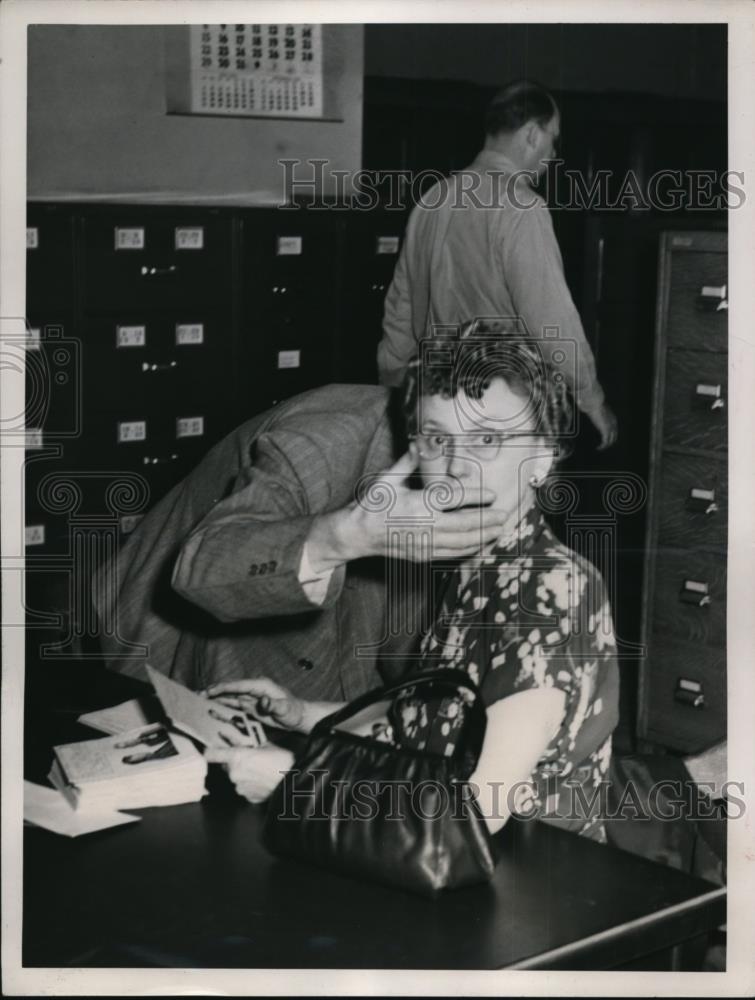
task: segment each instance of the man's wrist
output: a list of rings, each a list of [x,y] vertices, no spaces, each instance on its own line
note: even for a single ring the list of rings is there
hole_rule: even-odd
[[[306,542],[309,562],[314,572],[324,573],[363,555],[356,543],[356,537],[349,507],[340,510],[318,516],[313,521]]]
[[[600,413],[605,405],[605,396],[602,387],[598,386],[591,390],[577,390],[576,396],[578,408],[589,417],[596,413]]]

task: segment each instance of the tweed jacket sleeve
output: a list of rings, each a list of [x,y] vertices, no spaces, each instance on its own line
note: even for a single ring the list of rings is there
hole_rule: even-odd
[[[260,436],[254,465],[242,471],[231,495],[216,505],[191,534],[178,555],[173,572],[172,585],[178,593],[224,622],[260,618],[283,613],[292,614],[333,606],[339,597],[345,577],[345,566],[337,568],[330,579],[324,601],[317,603],[310,600],[298,576],[303,547],[315,516],[342,505],[341,489],[332,489],[337,480],[343,480],[343,471],[332,467],[342,455],[301,432],[286,430]]]

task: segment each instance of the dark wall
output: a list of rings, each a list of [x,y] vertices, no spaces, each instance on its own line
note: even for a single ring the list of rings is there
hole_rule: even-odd
[[[726,25],[665,24],[375,24],[365,26],[365,73],[369,76],[463,80],[496,87],[516,77],[535,78],[551,89],[596,92],[608,90],[639,91],[677,98],[726,99]]]

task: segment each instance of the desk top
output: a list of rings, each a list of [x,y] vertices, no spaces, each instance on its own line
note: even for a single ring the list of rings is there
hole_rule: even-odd
[[[25,830],[23,954],[25,966],[272,968],[414,968],[449,969],[544,968],[568,969],[611,968],[673,945],[725,922],[725,890],[677,871],[537,822],[511,821],[498,836],[501,857],[491,884],[454,891],[433,900],[346,878],[304,864],[272,858],[260,844],[262,810],[237,797],[219,768],[210,768],[209,794],[201,803],[139,811],[141,822],[70,840],[33,827]],[[65,738],[91,738],[92,730],[71,726],[68,712]]]

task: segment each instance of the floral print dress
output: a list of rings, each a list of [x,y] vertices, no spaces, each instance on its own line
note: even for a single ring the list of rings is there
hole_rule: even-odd
[[[522,690],[553,686],[566,693],[565,710],[559,729],[535,767],[530,781],[517,798],[516,811],[605,843],[602,802],[611,750],[611,734],[618,721],[618,671],[612,621],[601,577],[593,565],[562,544],[553,533],[536,507],[522,519],[516,530],[472,563],[457,565],[448,573],[434,622],[423,637],[417,672],[435,668],[464,669],[480,688],[486,706]],[[390,712],[392,736],[405,746],[451,755],[464,722],[465,695],[436,696],[434,700],[417,698],[409,688],[394,701]]]

